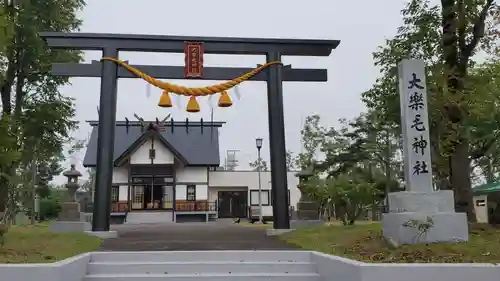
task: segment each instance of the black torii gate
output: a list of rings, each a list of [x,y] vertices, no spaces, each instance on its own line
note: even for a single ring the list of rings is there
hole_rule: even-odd
[[[185,42],[203,42],[203,49],[206,54],[266,55],[266,62],[280,61],[283,55],[298,56],[328,56],[340,44],[339,40],[264,39],[172,36],[148,35],[109,34],[42,32],[41,37],[45,39],[50,48],[59,49],[92,50],[102,51],[104,57],[117,58],[120,51],[184,53]],[[116,114],[117,92],[117,78],[135,78],[136,76],[111,61],[104,61],[87,64],[59,63],[53,64],[52,73],[58,76],[81,77],[101,77],[101,91],[100,96],[95,196],[92,231],[109,231],[109,216],[111,209],[111,192]],[[273,206],[274,229],[290,229],[288,204],[286,154],[284,124],[282,81],[327,82],[327,69],[294,69],[290,66],[284,66],[277,64],[254,76],[251,80],[267,82],[268,94],[268,110],[270,145],[270,160]],[[132,65],[136,68],[156,78],[167,79],[185,79],[184,66],[175,66]],[[204,67],[203,76],[193,79],[216,80],[229,80],[251,71],[253,68]]]

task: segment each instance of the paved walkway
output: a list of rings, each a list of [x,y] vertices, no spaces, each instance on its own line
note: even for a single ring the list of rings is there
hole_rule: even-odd
[[[118,225],[111,228],[119,232],[119,238],[105,240],[101,247],[101,251],[148,251],[213,250],[281,250],[294,249],[294,247],[279,241],[277,237],[267,236],[264,228],[239,226],[231,223],[221,222],[213,222],[209,223],[192,223],[164,224]]]

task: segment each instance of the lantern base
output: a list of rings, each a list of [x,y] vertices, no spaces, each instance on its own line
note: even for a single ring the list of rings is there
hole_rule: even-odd
[[[56,221],[50,224],[50,231],[53,232],[59,233],[64,232],[86,232],[91,230],[92,228],[91,224],[89,222],[73,221]]]
[[[308,201],[299,201],[297,204],[297,216],[299,220],[319,220],[319,213],[318,211],[319,207],[317,203],[316,202]]]
[[[74,221],[78,222],[81,221],[80,216],[81,218],[80,205],[78,202],[65,202],[62,204],[62,208],[60,213],[58,217],[58,221]]]

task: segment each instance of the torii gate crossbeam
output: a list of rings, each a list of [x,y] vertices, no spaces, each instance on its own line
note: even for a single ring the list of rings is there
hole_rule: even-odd
[[[41,37],[45,39],[49,47],[54,49],[101,50],[103,57],[119,58],[119,51],[157,52],[184,53],[184,42],[203,42],[205,53],[216,54],[266,55],[266,62],[281,61],[282,56],[329,56],[341,41],[335,40],[269,39],[167,36],[151,35],[73,33],[41,32]],[[101,84],[97,155],[95,196],[92,231],[109,231],[110,200],[112,179],[117,97],[117,78],[134,77],[120,68],[113,61],[104,61],[99,64],[53,64],[53,75],[81,77],[101,77]],[[267,81],[270,148],[271,159],[270,163],[273,205],[274,229],[290,229],[288,204],[288,196],[283,104],[282,81],[327,81],[327,72],[323,69],[294,69],[289,66],[276,65],[255,76],[252,81]],[[205,67],[206,75],[200,79],[213,80],[230,80],[250,70],[245,68]],[[147,66],[135,66],[156,78],[173,79],[182,79],[182,68],[171,66]]]

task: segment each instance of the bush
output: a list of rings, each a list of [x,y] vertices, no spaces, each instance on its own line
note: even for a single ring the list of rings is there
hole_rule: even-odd
[[[62,208],[62,206],[58,199],[52,197],[48,197],[41,200],[40,201],[40,211],[39,216],[41,221],[46,220],[57,218]]]

